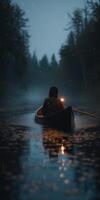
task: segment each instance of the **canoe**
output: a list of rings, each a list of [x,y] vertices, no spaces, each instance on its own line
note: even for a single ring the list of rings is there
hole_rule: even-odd
[[[45,117],[43,114],[43,107],[41,107],[38,109],[37,110],[35,114],[35,122],[43,125],[46,126],[52,127],[63,130],[72,131],[74,128],[74,114],[71,107],[68,107],[62,110],[63,111],[58,111],[55,113],[46,115]]]

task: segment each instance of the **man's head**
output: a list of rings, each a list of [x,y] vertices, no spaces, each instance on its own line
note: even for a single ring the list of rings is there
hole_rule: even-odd
[[[58,97],[58,88],[54,86],[50,88],[49,93],[49,97]]]

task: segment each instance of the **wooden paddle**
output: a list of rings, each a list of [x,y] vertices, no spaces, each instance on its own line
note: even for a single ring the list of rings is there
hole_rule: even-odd
[[[78,112],[78,113],[86,115],[100,120],[100,117],[98,117],[94,114],[87,112],[82,111],[77,109],[73,109],[73,112]]]

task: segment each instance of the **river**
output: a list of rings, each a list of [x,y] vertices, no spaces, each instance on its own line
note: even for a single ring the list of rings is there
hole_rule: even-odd
[[[10,117],[6,121],[1,123],[0,144],[0,195],[1,199],[20,200],[62,200],[60,199],[67,200],[99,200],[100,198],[100,134],[100,130],[99,125],[96,120],[91,118],[79,115],[75,116],[75,121],[76,127],[75,132],[71,134],[60,131],[53,129],[48,128],[44,128],[34,122],[34,113],[24,114]]]

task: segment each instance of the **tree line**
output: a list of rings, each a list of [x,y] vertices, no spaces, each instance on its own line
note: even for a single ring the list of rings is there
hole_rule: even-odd
[[[25,14],[21,8],[16,4],[12,3],[12,1],[10,0],[0,0],[0,93],[2,97],[10,94],[11,93],[15,94],[15,91],[32,89],[36,86],[46,85],[46,83],[51,84],[55,83],[57,81],[59,64],[57,62],[54,53],[51,57],[51,58],[50,62],[46,54],[39,60],[34,52],[32,56],[29,51],[29,37],[30,37],[28,33],[28,20],[25,16]]]
[[[95,1],[91,0],[88,0],[85,5],[83,9],[78,9],[74,10],[74,11],[70,17],[70,26],[66,28],[66,31],[68,31],[68,35],[64,45],[63,44],[60,50],[60,64],[62,67],[62,71],[63,76],[62,76],[65,82],[67,88],[68,88],[74,92],[82,93],[86,93],[86,92],[91,95],[99,94],[100,86],[100,33],[100,0]]]
[[[3,96],[4,95],[15,85],[19,85],[24,84],[24,80],[26,75],[27,69],[27,64],[29,52],[28,41],[29,36],[27,30],[27,20],[24,13],[17,4],[12,4],[11,0],[0,0],[0,92]]]
[[[36,53],[34,51],[33,56],[30,56],[29,63],[28,80],[28,87],[31,89],[37,86],[44,87],[47,85],[48,86],[54,85],[55,84],[59,84],[60,79],[59,76],[59,71],[60,69],[59,64],[56,59],[55,54],[52,54],[50,61],[49,60],[47,56],[48,55],[45,55],[39,60],[37,57]]]

